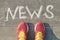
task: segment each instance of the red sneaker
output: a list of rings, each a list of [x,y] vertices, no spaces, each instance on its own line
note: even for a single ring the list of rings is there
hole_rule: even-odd
[[[35,26],[35,30],[34,28],[35,32],[35,40],[44,40],[45,32],[45,27],[43,23],[42,22],[38,22]]]
[[[18,39],[19,40],[26,40],[27,35],[28,31],[28,26],[25,22],[21,22],[18,27],[17,29]]]

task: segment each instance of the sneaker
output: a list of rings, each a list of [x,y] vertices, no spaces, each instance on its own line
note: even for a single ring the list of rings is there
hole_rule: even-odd
[[[45,32],[45,27],[43,23],[42,22],[38,22],[35,26],[35,30],[34,28],[35,34],[35,40],[44,40]]]
[[[27,23],[23,22],[21,22],[18,27],[17,30],[17,32],[18,40],[26,40],[27,35],[28,31],[28,27]]]

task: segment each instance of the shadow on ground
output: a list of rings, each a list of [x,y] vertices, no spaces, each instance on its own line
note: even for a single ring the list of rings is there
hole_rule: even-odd
[[[35,39],[34,30],[34,24],[30,23],[28,23],[29,27],[29,32],[28,33],[27,40],[34,40]]]
[[[48,23],[44,23],[46,30],[46,34],[44,40],[59,40],[54,34],[51,28],[50,29],[50,25]],[[34,24],[30,23],[26,23],[29,25],[29,29],[28,33],[27,40],[35,40],[34,28]]]
[[[46,30],[45,40],[59,40],[55,35],[53,32],[53,30],[51,29],[49,24],[48,23],[44,23]]]

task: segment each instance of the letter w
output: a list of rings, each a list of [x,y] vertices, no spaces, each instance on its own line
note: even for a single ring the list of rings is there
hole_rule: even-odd
[[[33,18],[34,14],[38,17],[36,18],[39,18],[41,14],[43,6],[41,5],[40,9],[39,9],[38,13],[34,10],[32,14],[27,6],[26,5],[26,9],[30,16],[31,16],[31,20]]]

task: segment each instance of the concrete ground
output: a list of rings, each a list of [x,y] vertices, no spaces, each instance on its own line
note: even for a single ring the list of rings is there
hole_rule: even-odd
[[[60,40],[60,0],[0,0],[0,40],[17,40],[17,36],[16,32],[18,25],[21,21],[23,21],[27,22],[28,26],[29,24],[29,29],[28,36],[27,40],[34,40],[34,25],[38,22],[40,21],[44,23],[46,29],[46,33],[45,40]],[[38,10],[41,4],[42,5],[44,6],[44,9],[40,18],[38,20],[38,17],[37,19],[35,15],[33,19],[32,20],[29,16],[27,12],[26,16],[28,16],[27,19],[26,19],[22,20],[24,19],[19,19],[18,16],[18,11],[17,14],[16,19],[12,20],[11,16],[9,16],[9,20],[8,21],[4,21],[6,20],[6,14],[7,16],[6,12],[7,14],[7,9],[9,6],[12,10],[13,12],[17,6],[26,6],[27,5],[31,11],[32,13],[34,9],[35,10]],[[46,12],[45,8],[46,8],[47,5],[53,5],[54,7],[55,8],[51,11],[54,13],[54,18],[50,19],[48,19],[43,16],[42,16],[44,12]]]

